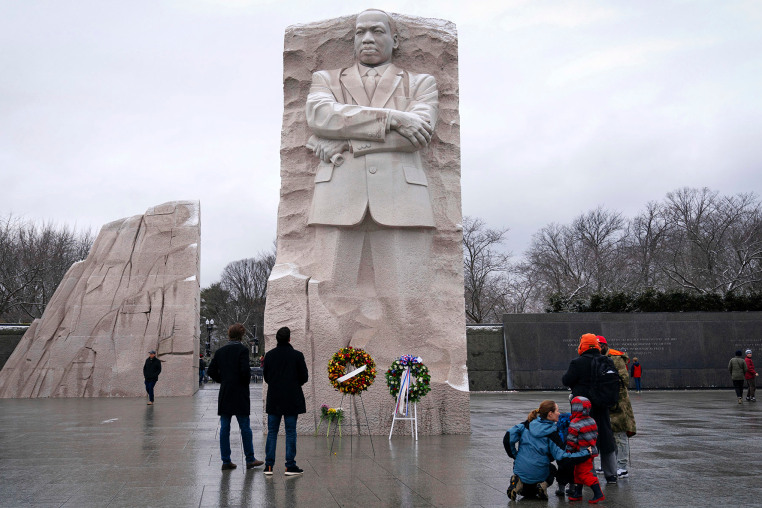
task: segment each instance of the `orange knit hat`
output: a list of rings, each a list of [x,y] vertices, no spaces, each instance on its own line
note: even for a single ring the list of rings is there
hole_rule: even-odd
[[[579,345],[578,350],[578,354],[582,354],[592,348],[600,350],[600,345],[597,336],[594,334],[588,333],[581,336]]]

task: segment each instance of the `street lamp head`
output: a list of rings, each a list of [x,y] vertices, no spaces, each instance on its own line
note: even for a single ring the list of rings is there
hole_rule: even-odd
[[[210,325],[210,320],[208,319],[206,319],[205,323],[207,326]]]
[[[214,319],[211,319],[210,322],[211,325],[214,325],[215,324]]]

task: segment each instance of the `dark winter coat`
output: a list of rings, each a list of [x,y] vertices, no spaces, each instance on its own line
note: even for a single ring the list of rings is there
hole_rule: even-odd
[[[571,388],[573,396],[582,396],[590,399],[589,395],[591,379],[591,366],[593,358],[601,354],[597,349],[589,349],[570,362],[569,368],[562,378],[563,385]],[[596,422],[598,429],[598,448],[601,454],[607,454],[616,451],[616,444],[614,439],[610,421],[609,410],[607,407],[603,407],[593,404],[590,415]]]
[[[264,381],[268,384],[266,399],[266,413],[276,415],[296,415],[306,413],[306,405],[302,387],[308,380],[308,371],[304,356],[301,352],[296,350],[288,343],[279,344],[266,354],[263,371]]]
[[[546,481],[550,472],[550,462],[554,460],[558,461],[565,459],[589,457],[589,452],[585,450],[574,453],[564,452],[564,444],[557,432],[555,423],[538,417],[529,423],[528,426],[524,423],[516,425],[509,430],[510,436],[509,446],[515,458],[513,472],[526,484],[532,484]]]
[[[249,349],[239,341],[231,341],[217,351],[210,363],[207,373],[214,381],[220,383],[220,389],[218,399],[218,415],[233,415],[246,416],[250,415],[250,403],[249,384],[251,376],[249,365]]]
[[[731,380],[741,381],[745,379],[745,375],[748,369],[747,365],[743,358],[739,356],[731,358],[728,365],[728,369],[731,375]]]
[[[159,374],[161,373],[161,361],[156,357],[152,358],[150,357],[145,360],[143,370],[143,374],[146,381],[158,381]]]

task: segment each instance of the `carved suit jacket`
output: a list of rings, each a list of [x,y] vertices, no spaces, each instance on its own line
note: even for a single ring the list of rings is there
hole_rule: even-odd
[[[428,181],[419,152],[407,139],[389,128],[391,109],[414,113],[435,127],[438,113],[438,93],[434,76],[410,73],[390,64],[379,80],[371,102],[368,99],[356,64],[344,69],[322,70],[314,73],[306,107],[307,123],[317,137],[349,140],[352,149],[342,154],[345,160],[340,166],[321,161],[316,171],[314,192],[308,224],[313,225],[352,226],[361,224],[367,212],[378,224],[396,227],[435,227],[428,189]]]

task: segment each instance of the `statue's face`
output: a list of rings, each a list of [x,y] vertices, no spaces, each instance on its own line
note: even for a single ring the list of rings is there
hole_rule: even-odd
[[[355,55],[361,63],[371,67],[385,64],[390,61],[393,49],[398,46],[397,35],[391,33],[389,22],[385,14],[377,11],[369,11],[359,14],[356,21],[355,42]]]

